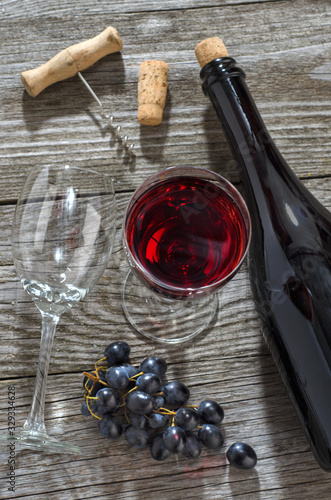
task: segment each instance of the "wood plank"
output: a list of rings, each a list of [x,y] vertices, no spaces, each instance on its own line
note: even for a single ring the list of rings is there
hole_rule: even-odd
[[[48,16],[62,19],[67,17],[88,15],[90,18],[103,12],[104,16],[112,16],[125,13],[140,12],[148,13],[150,11],[154,12],[171,11],[183,11],[187,9],[195,9],[207,6],[205,0],[183,0],[179,3],[175,0],[165,0],[162,2],[156,2],[152,0],[142,0],[136,1],[133,5],[130,0],[122,0],[120,3],[113,0],[91,0],[88,8],[83,5],[79,5],[73,0],[69,0],[64,3],[58,4],[55,0],[51,0],[41,3],[36,0],[25,0],[24,9],[21,9],[18,0],[2,0],[2,13],[8,17],[15,20],[24,19],[28,11],[29,17],[38,18]],[[283,1],[281,0],[222,0],[221,5],[219,1],[208,2],[207,8],[217,8],[227,6],[234,6],[244,4],[259,4],[268,2]]]
[[[88,496],[91,477],[95,477],[93,488],[94,494],[103,492],[104,484],[114,484],[120,499],[135,492],[137,488],[145,498],[149,498],[164,485],[168,476],[172,481],[164,488],[164,494],[178,498],[184,488],[192,498],[197,498],[202,483],[204,495],[215,494],[218,488],[223,495],[230,495],[233,488],[237,495],[242,495],[263,489],[267,498],[277,498],[277,492],[285,495],[278,498],[287,498],[287,487],[296,486],[298,492],[306,491],[306,483],[318,481],[322,492],[326,490],[329,476],[318,468],[308,448],[306,440],[283,387],[269,357],[237,363],[241,373],[240,378],[235,367],[229,363],[215,364],[213,377],[218,377],[214,391],[208,382],[197,387],[190,377],[176,377],[190,385],[193,402],[198,402],[207,395],[222,402],[226,415],[222,428],[226,437],[224,448],[219,452],[205,450],[198,460],[188,461],[180,457],[168,459],[165,465],[152,462],[147,450],[133,453],[123,438],[110,443],[98,434],[95,421],[79,416],[81,377],[62,375],[52,375],[49,380],[49,393],[46,411],[49,432],[80,444],[83,448],[83,459],[77,458],[52,457],[24,452],[18,453],[18,471],[17,484],[25,488],[27,494],[44,495],[53,492],[53,497],[72,498],[72,486],[79,498],[85,498],[84,493]],[[223,455],[229,445],[238,439],[249,440],[258,453],[259,462],[256,470],[243,472],[229,468]],[[11,381],[17,386],[17,410],[18,422],[22,422],[30,398],[20,396],[32,390],[32,380],[28,378]],[[242,398],[236,402],[228,403],[226,395],[236,383]],[[269,480],[275,473],[276,466],[279,484],[277,489]],[[247,375],[250,380],[249,387],[240,383]],[[63,399],[63,387],[71,398]],[[45,467],[52,469],[52,474],[45,475]],[[208,360],[203,364],[208,372],[210,364]],[[223,370],[228,372],[228,380],[222,376]],[[140,483],[142,470],[144,475],[144,484]],[[253,384],[259,393],[251,392]],[[286,416],[282,411],[288,407]],[[287,474],[291,469],[291,479]],[[282,485],[284,478],[288,484]],[[251,382],[254,377],[257,384]],[[263,383],[258,379],[263,376]],[[221,373],[217,367],[222,367]]]
[[[63,163],[69,160],[75,164],[112,172],[122,190],[128,190],[138,186],[142,177],[162,168],[180,163],[218,168],[233,181],[238,181],[238,172],[214,113],[201,91],[198,66],[194,54],[195,44],[207,36],[217,34],[223,36],[231,53],[246,70],[248,83],[269,129],[278,146],[296,173],[302,177],[330,175],[330,99],[327,91],[329,83],[310,77],[313,71],[330,60],[331,45],[325,41],[329,30],[330,13],[324,0],[312,8],[307,0],[293,3],[286,3],[288,16],[282,16],[283,2],[268,2],[260,5],[258,11],[254,5],[241,5],[235,8],[186,10],[179,12],[155,12],[140,14],[116,15],[113,20],[123,37],[125,43],[122,55],[109,55],[84,73],[86,77],[104,103],[105,109],[115,114],[115,119],[136,146],[137,155],[136,162],[128,163],[110,134],[99,120],[97,107],[77,77],[54,85],[35,99],[23,92],[19,77],[20,71],[39,65],[67,45],[99,32],[105,18],[100,15],[90,18],[65,19],[59,24],[57,19],[47,19],[48,29],[40,34],[40,25],[31,18],[25,20],[24,43],[9,36],[4,41],[5,64],[0,67],[2,73],[0,93],[3,97],[4,134],[1,151],[3,170],[4,199],[9,200],[16,197],[25,175],[33,163]],[[137,122],[137,79],[139,63],[149,58],[166,59],[170,67],[168,99],[162,125],[154,128],[140,127]],[[13,32],[16,20],[3,23],[3,29],[9,33]],[[234,14],[240,25],[246,25],[241,31],[233,23]],[[153,26],[157,28],[151,44],[149,33]],[[172,38],[174,33],[186,33],[178,40]],[[291,33],[290,47],[287,33]],[[184,26],[193,27],[188,32]],[[256,25],[261,27],[256,34]]]

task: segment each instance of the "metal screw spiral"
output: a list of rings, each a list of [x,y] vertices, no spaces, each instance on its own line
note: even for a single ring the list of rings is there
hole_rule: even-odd
[[[129,143],[129,139],[127,135],[122,135],[121,129],[120,125],[116,126],[115,127],[113,123],[114,119],[114,115],[109,115],[104,112],[103,106],[100,100],[80,72],[77,73],[79,77],[87,89],[98,104],[99,106],[99,112],[101,117],[107,121],[106,127],[111,127],[115,135],[120,142],[122,146],[127,152],[130,156],[135,157],[135,155],[133,151],[134,145],[133,143]]]

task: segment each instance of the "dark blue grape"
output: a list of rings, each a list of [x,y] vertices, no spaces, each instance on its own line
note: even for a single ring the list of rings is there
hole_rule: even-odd
[[[201,445],[197,437],[194,433],[190,431],[186,431],[186,441],[185,446],[182,452],[182,453],[186,458],[193,459],[198,457],[201,453]]]
[[[163,358],[155,356],[150,356],[143,360],[139,368],[139,372],[150,373],[154,373],[156,374],[162,379],[167,370],[167,364],[165,360]]]
[[[179,453],[184,449],[186,440],[186,436],[185,432],[181,427],[175,426],[171,426],[166,429],[163,434],[163,439],[165,447],[172,453]]]
[[[197,411],[193,408],[181,408],[179,409],[178,409],[175,415],[175,423],[179,426],[186,430],[192,430],[196,428],[198,426],[199,422],[199,417]]]
[[[169,423],[169,416],[156,413],[152,413],[149,417],[147,422],[149,426],[150,427],[154,429],[161,428],[165,426]]]
[[[147,414],[151,412],[153,408],[153,402],[151,396],[146,393],[136,390],[127,395],[126,400],[126,404],[129,411],[136,414],[143,414],[141,415]]]
[[[198,437],[199,441],[207,447],[212,449],[216,449],[221,447],[223,443],[224,439],[222,434],[219,428],[212,424],[204,424],[200,430],[199,428]]]
[[[117,391],[112,388],[104,387],[103,389],[99,390],[95,397],[99,398],[96,400],[97,412],[102,415],[102,414],[114,412],[119,408],[121,402],[121,398]]]
[[[230,446],[226,453],[226,456],[230,464],[235,466],[241,469],[250,469],[254,468],[257,462],[257,457],[255,452],[253,448],[247,444],[242,442],[237,442]]]
[[[112,366],[107,370],[106,375],[106,380],[108,384],[109,385],[113,388],[122,391],[128,386],[129,382],[129,377],[127,372],[124,367],[116,366]]]
[[[113,365],[122,363],[126,362],[129,357],[130,353],[130,346],[126,342],[120,341],[115,341],[107,346],[105,350],[104,355],[107,359],[108,365]]]
[[[147,419],[144,415],[140,415],[132,413],[130,413],[129,416],[130,423],[135,427],[139,429],[145,429],[145,428],[147,424]]]
[[[98,369],[98,373],[97,371],[100,381],[105,382],[106,382],[106,373],[107,369],[105,370]],[[103,387],[105,387],[104,384]]]
[[[140,449],[144,449],[150,442],[150,436],[148,432],[146,430],[137,428],[132,425],[129,425],[125,430],[125,437],[128,443],[135,448]]]
[[[95,396],[98,391],[105,386],[99,382],[95,382],[91,379],[86,376],[85,375],[83,382],[83,386],[89,391],[89,395],[91,396]],[[96,376],[96,372],[94,371],[88,373],[92,374],[90,375]],[[92,391],[90,393],[90,389],[93,387]]]
[[[197,410],[199,416],[204,422],[214,424],[218,424],[223,421],[224,416],[224,412],[221,406],[217,402],[209,400],[201,402]]]
[[[90,416],[91,414],[91,412],[95,414],[97,413],[97,405],[96,400],[91,400],[91,399],[83,402],[81,409],[81,413],[85,416]]]
[[[167,408],[170,409],[178,408],[183,405],[186,404],[189,399],[190,395],[190,391],[185,385],[180,382],[171,382],[165,385],[162,389],[163,395]]]
[[[121,363],[119,366],[123,367],[127,372],[129,377],[130,378],[138,374],[139,372],[137,368],[130,364],[126,363]]]
[[[159,395],[152,397],[153,403],[153,409],[156,410],[160,409],[160,408],[164,407],[165,403],[165,401],[163,397]]]
[[[105,437],[112,440],[116,439],[121,436],[122,432],[122,425],[118,419],[117,417],[109,415],[105,415],[103,419],[99,421],[98,427],[101,434]]]
[[[141,375],[137,378],[136,385],[138,390],[145,392],[149,394],[153,394],[157,393],[160,389],[162,384],[162,382],[159,376],[154,373],[143,373],[145,374]]]
[[[81,414],[84,416],[89,416],[91,415],[89,409],[88,409],[86,401],[84,401],[81,406]]]
[[[161,435],[156,435],[153,439],[151,443],[150,450],[152,458],[158,461],[162,461],[168,458],[171,454],[171,452],[165,447],[163,439]]]
[[[81,414],[84,416],[91,416],[91,414],[88,408],[87,403],[85,400],[82,404],[81,409]],[[96,407],[95,403],[94,406],[91,401],[90,407],[93,413],[96,411]]]

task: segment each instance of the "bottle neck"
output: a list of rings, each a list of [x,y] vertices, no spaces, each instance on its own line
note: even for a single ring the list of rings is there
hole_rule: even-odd
[[[261,212],[267,218],[269,213],[268,202],[265,196],[265,183],[267,179],[274,184],[270,177],[279,177],[272,167],[282,162],[280,155],[268,133],[247,86],[244,71],[237,67],[234,59],[228,57],[217,59],[209,63],[202,68],[200,76],[203,81],[202,87],[204,92],[209,98],[218,116],[235,159],[239,165],[246,192],[246,199],[253,219]],[[259,226],[253,221],[253,227]]]
[[[271,163],[274,167],[284,165],[284,160],[271,138],[246,84],[244,72],[236,66],[236,60],[227,57],[214,60],[202,68],[200,75],[203,82],[203,91],[210,98],[225,132],[229,143],[237,160],[243,168],[248,169],[251,165],[255,168],[264,170]]]
[[[277,199],[281,199],[281,191],[292,204],[298,204],[298,198],[313,200],[312,196],[297,178],[284,159],[270,136],[246,84],[244,71],[237,67],[234,59],[228,57],[214,60],[203,67],[200,74],[203,81],[202,87],[204,92],[210,99],[215,109],[233,153],[241,169],[243,179],[251,209],[258,207],[258,211],[266,217],[277,200],[270,200],[269,192],[279,191]]]

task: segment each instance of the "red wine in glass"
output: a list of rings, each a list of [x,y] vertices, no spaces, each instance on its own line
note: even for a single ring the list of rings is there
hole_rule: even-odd
[[[231,279],[239,268],[246,254],[250,237],[250,221],[246,205],[237,190],[227,181],[217,174],[206,170],[187,167],[173,167],[148,179],[134,195],[129,204],[124,223],[124,245],[131,268],[142,283],[159,295],[150,300],[150,305],[159,304],[162,298],[187,300],[205,297],[212,294]],[[159,327],[161,313],[155,313],[156,323]],[[213,304],[211,308],[215,309],[214,297],[205,299]],[[173,306],[178,317],[178,307],[185,308],[185,306]],[[137,312],[146,299],[143,299],[137,306]],[[131,316],[130,307],[123,309]],[[131,297],[136,291],[130,290]]]
[[[182,288],[181,294],[185,297],[194,291],[226,279],[237,267],[247,246],[247,233],[244,219],[239,209],[224,190],[206,180],[193,177],[176,177],[159,183],[152,187],[139,198],[131,211],[126,230],[126,236],[131,253],[150,276],[168,286]]]

